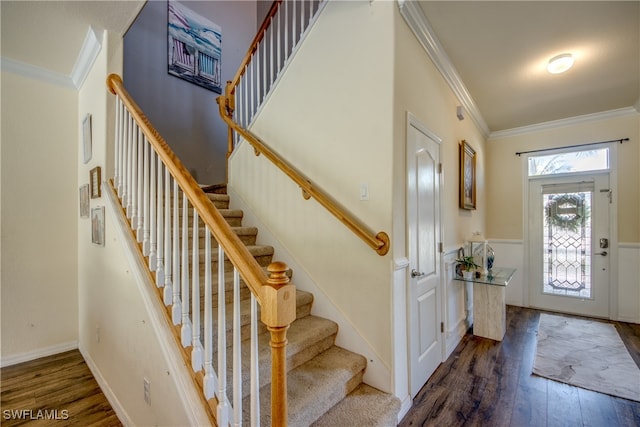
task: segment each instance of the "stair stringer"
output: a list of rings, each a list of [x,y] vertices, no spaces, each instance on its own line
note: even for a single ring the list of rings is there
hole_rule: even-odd
[[[116,224],[115,231],[138,288],[146,309],[149,321],[161,347],[164,358],[172,373],[172,377],[183,407],[189,419],[190,425],[210,425],[210,419],[201,403],[203,398],[199,389],[195,386],[190,373],[168,323],[165,318],[166,308],[158,296],[157,289],[155,282],[149,274],[147,263],[139,248],[138,243],[130,231],[130,226],[120,205],[118,197],[109,183],[103,183],[102,187],[106,200],[107,210]]]
[[[386,365],[368,342],[364,339],[355,326],[342,311],[338,309],[328,296],[287,248],[253,212],[250,205],[231,186],[227,184],[227,193],[230,197],[230,208],[242,210],[244,214],[244,223],[256,227],[260,230],[257,243],[272,246],[278,255],[278,260],[285,262],[293,272],[296,288],[312,293],[314,297],[312,311],[313,315],[331,320],[338,324],[339,330],[335,344],[340,347],[361,355],[367,359],[367,366],[362,380],[367,384],[387,393],[394,394],[392,383],[392,373],[390,367]]]

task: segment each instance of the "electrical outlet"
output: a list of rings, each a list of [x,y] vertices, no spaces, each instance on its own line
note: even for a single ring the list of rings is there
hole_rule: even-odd
[[[150,382],[147,378],[143,378],[144,396],[144,400],[149,406],[151,405],[150,396]]]

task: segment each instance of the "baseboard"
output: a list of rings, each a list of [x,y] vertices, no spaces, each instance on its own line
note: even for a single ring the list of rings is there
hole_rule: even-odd
[[[0,361],[0,369],[9,366],[30,361],[76,349],[78,348],[78,341],[71,341],[69,342],[63,343],[48,347],[34,350],[28,352],[10,356],[3,357]]]
[[[400,410],[398,414],[397,423],[399,424],[404,417],[412,407],[412,400],[410,395],[407,395],[401,402]]]
[[[111,406],[119,420],[124,426],[133,426],[135,425],[128,415],[124,408],[113,391],[97,366],[91,357],[89,352],[85,351],[81,344],[79,350],[83,357],[92,374],[99,386],[102,392]]]

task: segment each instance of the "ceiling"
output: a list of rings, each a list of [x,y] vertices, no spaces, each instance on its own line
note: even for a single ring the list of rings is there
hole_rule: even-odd
[[[420,6],[441,45],[491,132],[500,131],[589,114],[631,107],[640,108],[640,1],[495,1],[420,1]],[[145,2],[141,0],[115,1],[12,1],[2,0],[0,4],[1,24],[1,52],[3,57],[69,76],[76,62],[89,26],[124,34]],[[574,67],[565,74],[553,75],[546,72],[545,67],[549,58],[563,52],[572,52],[577,60]]]
[[[145,2],[140,0],[114,1],[20,1],[0,0],[1,26],[1,53],[3,58],[7,58],[67,76],[71,74],[90,26],[97,30],[102,29],[123,35],[134,20]]]
[[[420,6],[439,41],[476,105],[491,132],[501,131],[579,116],[635,106],[640,109],[640,1],[420,1]],[[575,65],[564,74],[552,75],[545,70],[550,57],[567,52],[574,53]]]

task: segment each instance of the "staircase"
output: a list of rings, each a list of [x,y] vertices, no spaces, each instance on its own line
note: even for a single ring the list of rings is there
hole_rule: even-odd
[[[396,426],[400,404],[398,399],[361,382],[366,366],[366,358],[334,345],[338,331],[337,323],[311,314],[313,295],[307,292],[296,290],[296,319],[291,325],[287,333],[288,343],[286,352],[288,399],[288,422],[290,426]],[[256,245],[258,230],[254,227],[247,227],[242,224],[242,211],[229,209],[229,197],[224,186],[205,187],[206,194],[264,269],[271,263],[274,251],[272,247]],[[259,334],[260,398],[261,425],[271,425],[270,412],[270,388],[271,350],[269,346],[270,334],[261,323]],[[242,311],[248,310],[250,291],[241,283]],[[243,369],[243,392],[248,393],[249,374],[247,369]],[[249,419],[249,396],[243,396],[244,419]],[[243,338],[248,335],[249,316],[242,315]],[[243,339],[243,355],[249,356],[249,339]],[[225,279],[227,290],[232,291],[232,278]],[[226,341],[231,343],[231,330]],[[200,297],[204,299],[204,288]]]

